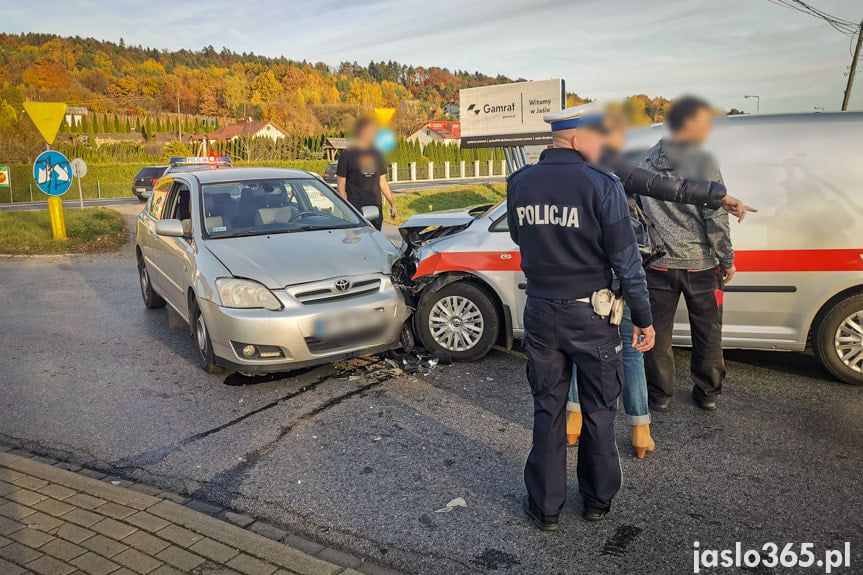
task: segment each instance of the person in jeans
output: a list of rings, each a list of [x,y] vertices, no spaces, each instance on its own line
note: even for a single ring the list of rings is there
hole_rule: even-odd
[[[687,304],[692,344],[690,375],[693,384],[692,396],[698,406],[706,410],[714,410],[726,372],[722,351],[722,310],[724,287],[735,275],[734,257],[727,211],[710,207],[687,205],[642,197],[643,209],[663,238],[667,254],[654,262],[647,268],[647,278],[656,331],[656,347],[644,356],[651,410],[666,411],[674,391],[675,371],[672,343],[674,317],[682,294]],[[665,118],[671,136],[664,138],[651,148],[640,166],[662,174],[722,182],[722,176],[715,159],[702,148],[712,129],[712,111],[708,103],[696,97],[683,97],[673,103]]]
[[[341,153],[337,167],[337,191],[349,202],[359,210],[366,206],[376,206],[380,216],[371,222],[377,230],[381,231],[383,222],[382,195],[389,201],[391,217],[396,218],[397,212],[391,192],[386,179],[386,168],[382,154],[374,148],[374,141],[377,130],[376,122],[371,118],[363,117],[357,121],[355,132],[356,141],[354,145]]]
[[[748,211],[758,211],[746,205],[740,200],[727,194],[724,184],[704,180],[688,180],[666,175],[662,175],[637,167],[625,159],[623,153],[626,138],[627,122],[622,115],[611,109],[606,113],[606,124],[609,129],[601,161],[602,165],[620,177],[630,203],[637,201],[635,196],[647,196],[663,200],[714,208],[722,208],[742,221]],[[630,345],[625,345],[623,351],[624,382],[622,395],[627,424],[632,425],[632,443],[638,458],[643,458],[647,452],[655,450],[655,443],[651,435],[649,425],[651,421],[648,404],[647,383],[642,353]],[[567,406],[567,442],[574,446],[578,441],[582,425],[581,408],[578,395],[576,372],[574,370]],[[632,325],[630,311],[626,307],[620,326],[621,339],[625,342],[632,341]],[[647,255],[646,262],[656,256]]]

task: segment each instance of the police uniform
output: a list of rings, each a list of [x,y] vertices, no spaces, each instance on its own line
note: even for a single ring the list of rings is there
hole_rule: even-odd
[[[534,401],[533,445],[524,470],[526,487],[525,510],[537,521],[528,507],[542,515],[541,528],[556,529],[557,517],[566,499],[566,467],[565,412],[573,364],[577,365],[583,424],[578,453],[578,481],[586,516],[606,513],[622,482],[613,424],[623,379],[621,338],[617,327],[595,313],[589,299],[594,292],[611,287],[613,272],[619,280],[636,326],[649,327],[652,321],[646,282],[623,188],[618,178],[592,165],[576,150],[565,148],[545,149],[538,163],[512,173],[507,184],[508,220],[511,237],[521,248],[521,266],[527,280],[527,300],[524,317],[527,374]],[[545,117],[553,130],[600,127],[603,115],[591,104],[567,109]]]

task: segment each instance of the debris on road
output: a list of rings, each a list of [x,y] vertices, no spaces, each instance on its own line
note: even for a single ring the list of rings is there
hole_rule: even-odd
[[[465,499],[461,497],[457,497],[449,501],[446,506],[442,508],[434,511],[437,513],[449,513],[453,511],[457,507],[466,507],[466,503]]]

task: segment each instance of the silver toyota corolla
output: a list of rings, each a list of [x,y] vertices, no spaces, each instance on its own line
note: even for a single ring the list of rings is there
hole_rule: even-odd
[[[390,241],[367,223],[378,215],[376,208],[354,209],[316,175],[296,170],[257,168],[238,168],[170,174],[159,182],[137,222],[137,258],[142,295],[147,308],[172,307],[190,326],[203,368],[212,373],[224,368],[251,373],[282,371],[395,348],[408,312],[402,296],[391,280],[391,267],[400,254]]]

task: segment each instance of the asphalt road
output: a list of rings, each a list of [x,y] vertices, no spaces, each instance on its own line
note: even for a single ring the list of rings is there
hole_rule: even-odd
[[[585,573],[640,574],[692,573],[693,541],[705,548],[760,547],[767,542],[813,542],[818,553],[851,542],[852,568],[833,573],[863,572],[863,400],[863,389],[832,381],[809,354],[727,351],[729,374],[719,410],[708,414],[692,406],[685,383],[686,350],[678,353],[678,391],[671,412],[653,415],[657,450],[642,461],[633,457],[622,413],[616,422],[624,481],[610,519],[590,525],[579,518],[580,503],[574,478],[576,449],[569,452],[571,479],[562,533],[542,535],[525,520],[520,508],[523,463],[530,446],[531,404],[521,357],[497,351],[475,364],[423,367],[412,376],[323,367],[301,373],[254,378],[209,376],[198,368],[187,328],[168,310],[147,311],[141,303],[131,246],[116,255],[34,258],[0,258],[0,346],[0,441],[223,504],[323,542],[412,573]],[[821,573],[815,569],[756,568],[748,573]],[[456,496],[468,503],[448,513],[435,513]]]
[[[432,189],[438,189],[455,186],[470,185],[478,185],[490,183],[498,183],[506,181],[504,177],[492,177],[488,178],[460,180],[456,179],[448,180],[440,180],[429,182],[405,182],[389,184],[393,192],[400,193],[407,193]],[[136,197],[132,197],[93,199],[84,199],[84,207],[128,207],[142,204]],[[8,203],[0,204],[0,211],[25,211],[43,209],[47,209],[47,201],[37,201],[33,202],[24,202],[13,204]],[[80,208],[80,201],[71,195],[64,198],[64,208]]]

